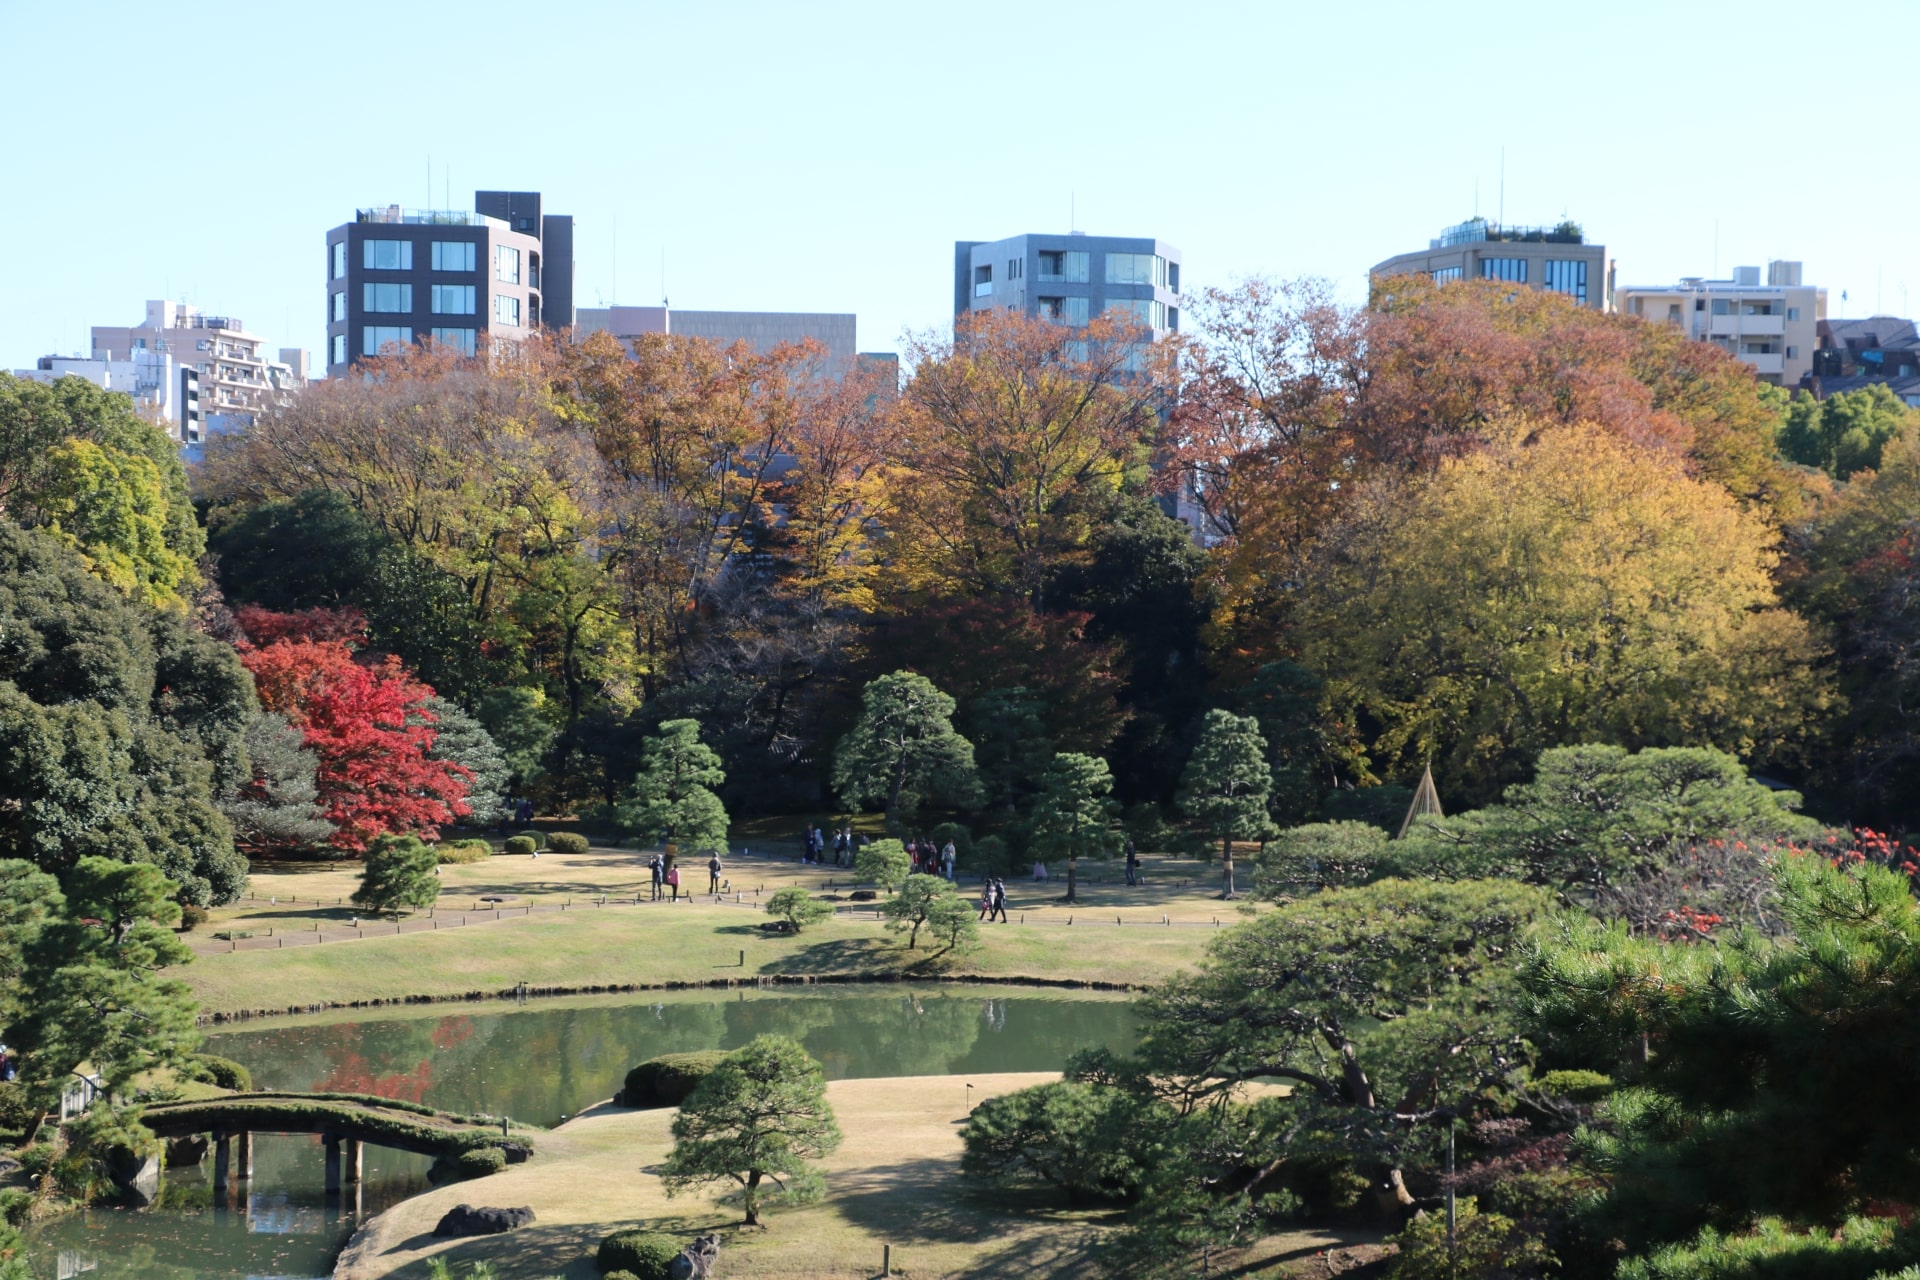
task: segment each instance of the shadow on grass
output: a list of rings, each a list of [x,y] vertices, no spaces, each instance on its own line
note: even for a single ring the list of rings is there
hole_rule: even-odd
[[[760,966],[760,972],[770,974],[820,974],[900,968],[901,950],[889,941],[872,938],[840,938],[807,944],[792,954],[768,960]]]
[[[832,1175],[832,1204],[847,1220],[880,1238],[905,1246],[916,1244],[982,1244],[1005,1234],[1011,1225],[1085,1225],[1091,1238],[1095,1226],[1122,1221],[1125,1213],[1117,1209],[1076,1210],[1063,1207],[1057,1197],[1041,1194],[987,1195],[964,1190],[955,1194],[953,1160],[938,1157],[896,1162]],[[977,1274],[996,1274],[989,1268]]]

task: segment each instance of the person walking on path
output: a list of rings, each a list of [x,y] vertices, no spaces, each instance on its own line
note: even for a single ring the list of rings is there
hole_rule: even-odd
[[[663,895],[664,868],[661,856],[655,853],[649,864],[651,876],[651,901],[659,901]]]
[[[710,880],[709,893],[717,895],[720,891],[723,866],[720,856],[716,853],[711,856],[707,865]]]
[[[670,902],[677,903],[679,899],[680,873],[677,863],[666,871],[666,882],[669,887],[671,895]]]
[[[993,907],[989,917],[989,923],[997,916],[1000,922],[1004,923],[1008,922],[1006,907],[1006,892],[1004,882],[997,878],[993,882],[992,890],[993,900]]]
[[[1138,871],[1140,864],[1134,839],[1130,835],[1126,841],[1125,852],[1125,881],[1128,886],[1136,886]]]
[[[841,829],[836,835],[834,844],[835,860],[836,867],[844,867],[850,864],[849,854],[851,847],[851,827]]]
[[[993,910],[994,900],[994,882],[990,879],[984,880],[980,901],[979,920],[988,920]]]
[[[941,857],[944,877],[950,882],[955,881],[955,874],[957,855],[957,849],[953,840],[949,839],[945,844],[941,852]]]

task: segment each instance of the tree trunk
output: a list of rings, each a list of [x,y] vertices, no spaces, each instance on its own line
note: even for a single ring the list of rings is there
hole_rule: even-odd
[[[1064,901],[1068,903],[1075,903],[1077,899],[1077,857],[1070,855],[1067,862],[1067,890]]]
[[[1234,879],[1234,868],[1231,837],[1226,837],[1223,841],[1223,900],[1232,900],[1236,898]]]
[[[757,1189],[762,1177],[760,1171],[754,1170],[749,1173],[745,1186],[743,1205],[745,1216],[745,1226],[759,1226],[757,1214]]]

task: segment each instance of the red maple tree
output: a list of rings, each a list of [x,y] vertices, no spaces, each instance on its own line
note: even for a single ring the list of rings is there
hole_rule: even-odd
[[[360,634],[352,619],[328,620],[310,615],[279,615],[252,609],[240,621],[250,637],[273,638],[240,645],[241,660],[253,675],[261,706],[284,717],[304,733],[306,745],[317,754],[319,800],[336,829],[331,842],[339,850],[358,853],[375,837],[392,831],[436,838],[442,825],[470,812],[466,800],[472,772],[460,764],[428,757],[436,737],[436,718],[424,705],[434,691],[409,673],[395,656],[358,655],[348,637]]]

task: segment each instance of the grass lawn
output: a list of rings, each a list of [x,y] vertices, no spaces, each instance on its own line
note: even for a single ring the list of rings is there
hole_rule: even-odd
[[[1236,904],[1220,903],[1210,867],[1149,859],[1147,886],[1125,887],[1115,865],[1088,864],[1076,906],[1061,904],[1064,882],[1009,881],[1010,924],[981,925],[985,945],[966,957],[932,961],[929,941],[910,952],[873,917],[845,902],[839,916],[798,936],[768,935],[754,900],[795,883],[821,894],[848,892],[849,871],[801,865],[771,850],[728,858],[726,874],[733,892],[724,902],[703,894],[676,905],[630,900],[647,896],[646,854],[596,847],[581,855],[504,856],[444,867],[436,930],[348,939],[356,912],[347,902],[359,880],[358,863],[256,867],[251,899],[218,911],[186,939],[202,954],[181,972],[208,1012],[283,1010],[323,1003],[500,992],[523,982],[536,988],[754,980],[769,975],[897,974],[1148,983],[1195,964],[1216,931],[1239,920]],[[472,915],[484,895],[505,897],[503,920]],[[230,953],[214,932],[252,933]],[[705,889],[705,867],[686,867],[687,885]],[[340,941],[312,944],[316,925]],[[599,894],[628,901],[593,906]],[[406,927],[427,929],[430,922],[417,916]],[[516,919],[513,910],[530,905],[539,909]]]
[[[1069,1211],[1037,1203],[1022,1207],[974,1194],[960,1179],[958,1126],[966,1107],[965,1083],[973,1083],[975,1101],[1054,1078],[1050,1073],[838,1080],[827,1087],[846,1141],[826,1162],[829,1198],[814,1206],[763,1213],[764,1231],[739,1230],[739,1210],[718,1204],[719,1188],[668,1200],[653,1172],[670,1148],[671,1109],[632,1111],[603,1105],[562,1127],[542,1142],[534,1161],[480,1181],[439,1188],[397,1206],[367,1226],[340,1259],[335,1280],[423,1277],[430,1258],[492,1262],[501,1280],[562,1276],[570,1280],[596,1280],[592,1256],[602,1236],[638,1225],[686,1237],[716,1229],[724,1236],[720,1271],[726,1277],[870,1277],[879,1274],[883,1244],[892,1244],[895,1273],[914,1278],[1015,1276],[1093,1277],[1100,1273],[1092,1252],[1100,1236],[1123,1220],[1115,1211]],[[536,1224],[506,1235],[455,1241],[435,1239],[430,1232],[441,1215],[457,1203],[532,1206]],[[1302,1230],[1270,1239],[1232,1265],[1242,1274],[1289,1275],[1288,1263],[1371,1238]]]

